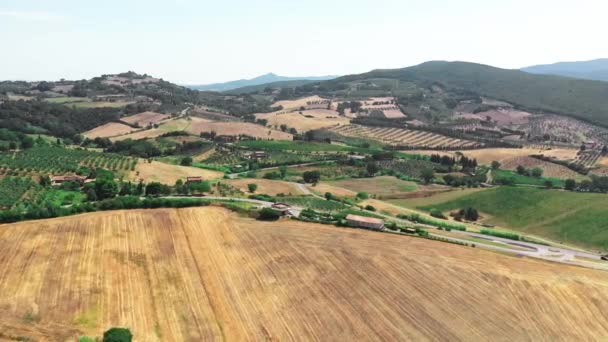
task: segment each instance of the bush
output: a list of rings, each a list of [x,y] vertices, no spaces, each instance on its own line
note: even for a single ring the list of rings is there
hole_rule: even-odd
[[[112,328],[104,332],[103,338],[103,342],[131,342],[133,336],[129,329],[123,328]]]
[[[370,205],[366,205],[365,208],[366,210],[375,212],[376,210],[376,208]]]
[[[480,232],[481,234],[493,236],[503,238],[519,241],[521,239],[520,235],[514,233],[504,232],[488,229],[481,229]]]
[[[358,192],[356,196],[359,199],[364,200],[369,198],[369,194],[366,192]]]
[[[251,193],[255,193],[258,187],[257,184],[253,183],[247,185],[248,189],[249,192]]]
[[[307,171],[303,173],[303,178],[304,182],[309,183],[316,183],[320,180],[321,174],[320,176],[320,172],[315,170],[316,171]]]
[[[267,221],[275,221],[279,219],[280,218],[280,214],[274,210],[270,208],[262,208],[258,213],[258,220]]]
[[[180,165],[185,166],[192,166],[193,160],[191,157],[185,157],[181,159],[180,164]]]
[[[433,217],[441,219],[446,219],[446,217],[442,212],[437,209],[434,209],[434,208],[430,210],[430,215]]]

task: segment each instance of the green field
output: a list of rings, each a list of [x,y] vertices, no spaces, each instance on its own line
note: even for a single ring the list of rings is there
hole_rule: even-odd
[[[333,211],[342,210],[348,207],[347,206],[339,202],[325,200],[310,196],[305,197],[284,197],[278,198],[279,201],[295,206],[309,208],[320,211]]]
[[[542,186],[544,187],[547,180],[551,181],[554,187],[564,187],[564,180],[556,178],[540,177],[538,178],[519,174],[513,171],[507,170],[493,170],[495,180],[500,178],[507,179],[511,179],[513,182],[513,184],[520,185],[525,185]]]
[[[488,216],[485,222],[494,224],[518,231],[552,239],[556,241],[570,243],[584,247],[608,249],[608,195],[602,194],[582,193],[532,188],[510,187],[500,187],[474,193],[447,201],[419,207],[419,209],[428,210],[435,208],[444,212],[467,207],[473,207],[479,210],[483,216]]]
[[[341,145],[320,143],[297,141],[275,141],[253,140],[239,142],[238,146],[247,147],[252,149],[269,150],[291,151],[306,152],[369,152],[369,149],[353,147]]]

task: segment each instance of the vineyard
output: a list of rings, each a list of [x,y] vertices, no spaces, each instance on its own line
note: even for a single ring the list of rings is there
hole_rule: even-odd
[[[395,146],[405,146],[418,148],[441,149],[469,149],[482,147],[483,144],[472,141],[454,138],[430,132],[396,128],[380,127],[370,127],[358,125],[346,125],[332,128],[332,131],[344,136],[371,139]]]
[[[10,208],[19,201],[28,190],[37,186],[38,185],[29,178],[7,177],[0,180],[0,208]]]
[[[58,174],[70,172],[75,172],[80,166],[97,167],[115,171],[125,171],[134,170],[137,163],[137,159],[114,154],[104,153],[73,149],[67,149],[56,147],[39,147],[19,152],[3,153],[0,154],[0,173],[11,176],[22,175],[27,175],[33,173],[39,173]]]

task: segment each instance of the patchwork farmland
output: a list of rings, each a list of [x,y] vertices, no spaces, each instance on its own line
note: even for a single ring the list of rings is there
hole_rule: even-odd
[[[602,272],[497,254],[474,249],[420,239],[353,229],[343,229],[294,221],[262,223],[217,208],[192,208],[104,212],[65,218],[0,226],[0,339],[15,338],[49,341],[73,340],[81,334],[98,335],[110,326],[129,326],[137,341],[266,340],[489,340],[498,337],[505,340],[601,340],[608,335],[608,279]],[[58,252],[54,246],[69,241]]]
[[[395,146],[407,146],[415,148],[442,149],[469,149],[483,147],[482,143],[468,140],[453,138],[430,132],[396,128],[376,127],[370,127],[358,125],[347,125],[333,128],[331,130],[343,136],[370,139],[378,141]]]

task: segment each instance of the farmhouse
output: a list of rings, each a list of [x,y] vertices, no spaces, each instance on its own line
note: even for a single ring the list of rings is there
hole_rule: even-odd
[[[69,182],[74,182],[82,185],[86,182],[87,177],[75,175],[70,175],[66,176],[52,176],[51,179],[51,185],[54,186],[60,185]]]
[[[203,178],[199,176],[190,176],[186,178],[186,184],[201,183],[203,182]]]
[[[292,215],[291,208],[291,206],[287,204],[283,203],[274,203],[270,208],[279,213],[283,216],[287,216]]]
[[[356,227],[371,229],[376,230],[384,230],[384,221],[380,219],[350,214],[345,218],[349,225]]]

